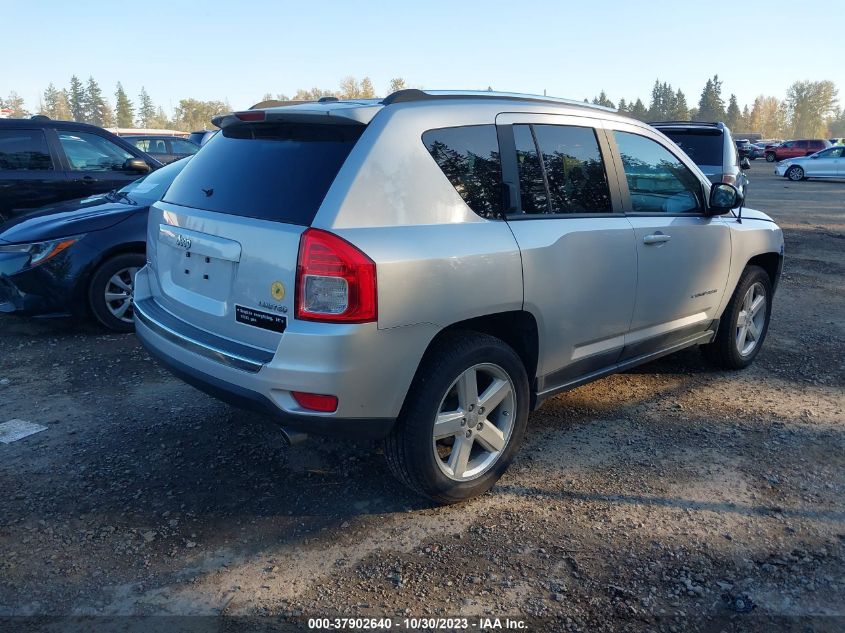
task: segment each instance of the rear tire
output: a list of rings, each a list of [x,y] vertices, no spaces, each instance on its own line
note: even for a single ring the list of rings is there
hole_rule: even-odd
[[[522,440],[527,423],[530,403],[528,379],[524,365],[513,349],[495,337],[473,332],[455,332],[443,336],[426,354],[417,372],[396,426],[385,441],[385,456],[392,473],[408,487],[440,504],[454,503],[482,494],[491,488],[506,470]]]
[[[92,277],[89,287],[88,296],[91,311],[99,323],[111,331],[125,333],[134,332],[132,291],[134,284],[134,278],[136,271],[145,265],[146,259],[145,254],[135,253],[123,253],[110,258],[100,265]]]
[[[724,312],[715,339],[709,344],[700,347],[706,359],[716,366],[725,369],[742,369],[751,364],[762,347],[767,333],[771,314],[772,296],[771,280],[765,270],[757,266],[748,266],[742,275]]]
[[[765,158],[767,162],[775,162],[775,156],[773,153],[769,152],[765,154]]]

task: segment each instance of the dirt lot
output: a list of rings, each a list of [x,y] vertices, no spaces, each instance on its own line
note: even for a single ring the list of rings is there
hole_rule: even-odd
[[[771,175],[772,165],[754,161],[749,205],[769,212],[786,231],[787,262],[765,347],[754,366],[738,374],[706,369],[694,349],[556,397],[530,417],[528,439],[511,470],[491,493],[462,505],[435,509],[392,481],[376,445],[315,438],[288,450],[271,423],[208,398],[158,369],[132,336],[116,336],[61,320],[0,319],[0,421],[18,418],[44,424],[48,430],[0,448],[0,618],[0,630],[42,626],[54,631],[136,621],[121,615],[228,615],[233,619],[147,619],[145,630],[167,621],[162,630],[291,626],[306,628],[308,616],[391,616],[396,629],[404,616],[466,616],[476,631],[479,616],[526,618],[531,630],[632,631],[758,630],[845,631],[845,182],[789,182]],[[73,620],[37,620],[10,616],[71,616]]]

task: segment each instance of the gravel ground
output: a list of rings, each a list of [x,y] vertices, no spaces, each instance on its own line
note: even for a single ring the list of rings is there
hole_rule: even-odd
[[[132,336],[115,336],[64,320],[0,319],[0,421],[18,418],[46,425],[47,430],[0,448],[0,614],[9,628],[98,630],[98,625],[134,621],[122,616],[232,616],[212,619],[145,619],[145,629],[181,630],[191,625],[225,629],[307,626],[307,616],[391,617],[422,616],[467,617],[475,630],[481,617],[523,618],[531,630],[630,631],[760,630],[845,631],[845,182],[790,182],[772,175],[772,166],[756,160],[751,171],[750,206],[769,212],[786,231],[787,262],[765,347],[752,368],[736,374],[706,369],[697,350],[689,350],[556,397],[531,416],[526,442],[509,472],[488,495],[460,505],[439,509],[419,500],[391,479],[375,444],[315,438],[289,450],[270,422],[217,402],[174,379],[151,360]],[[72,620],[16,619],[12,616],[77,616]]]

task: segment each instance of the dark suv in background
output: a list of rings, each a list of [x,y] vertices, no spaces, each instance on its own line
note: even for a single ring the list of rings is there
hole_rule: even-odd
[[[726,183],[734,185],[745,197],[748,181],[744,171],[752,166],[746,157],[740,158],[736,145],[729,129],[723,122],[664,121],[649,123],[676,143],[698,166],[713,183]]]
[[[823,139],[803,139],[799,140],[788,140],[772,147],[767,147],[765,151],[765,157],[768,162],[774,162],[792,158],[807,156],[828,148],[833,145],[828,141]]]
[[[43,115],[28,119],[0,119],[0,224],[28,210],[66,200],[85,197],[118,189],[145,174],[162,166],[160,162],[113,134],[99,127],[82,123],[51,120]]]

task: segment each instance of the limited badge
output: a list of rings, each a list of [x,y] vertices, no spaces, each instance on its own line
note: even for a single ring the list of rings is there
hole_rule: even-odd
[[[283,283],[279,281],[274,281],[271,286],[271,296],[277,301],[281,301],[285,296],[285,287]]]

